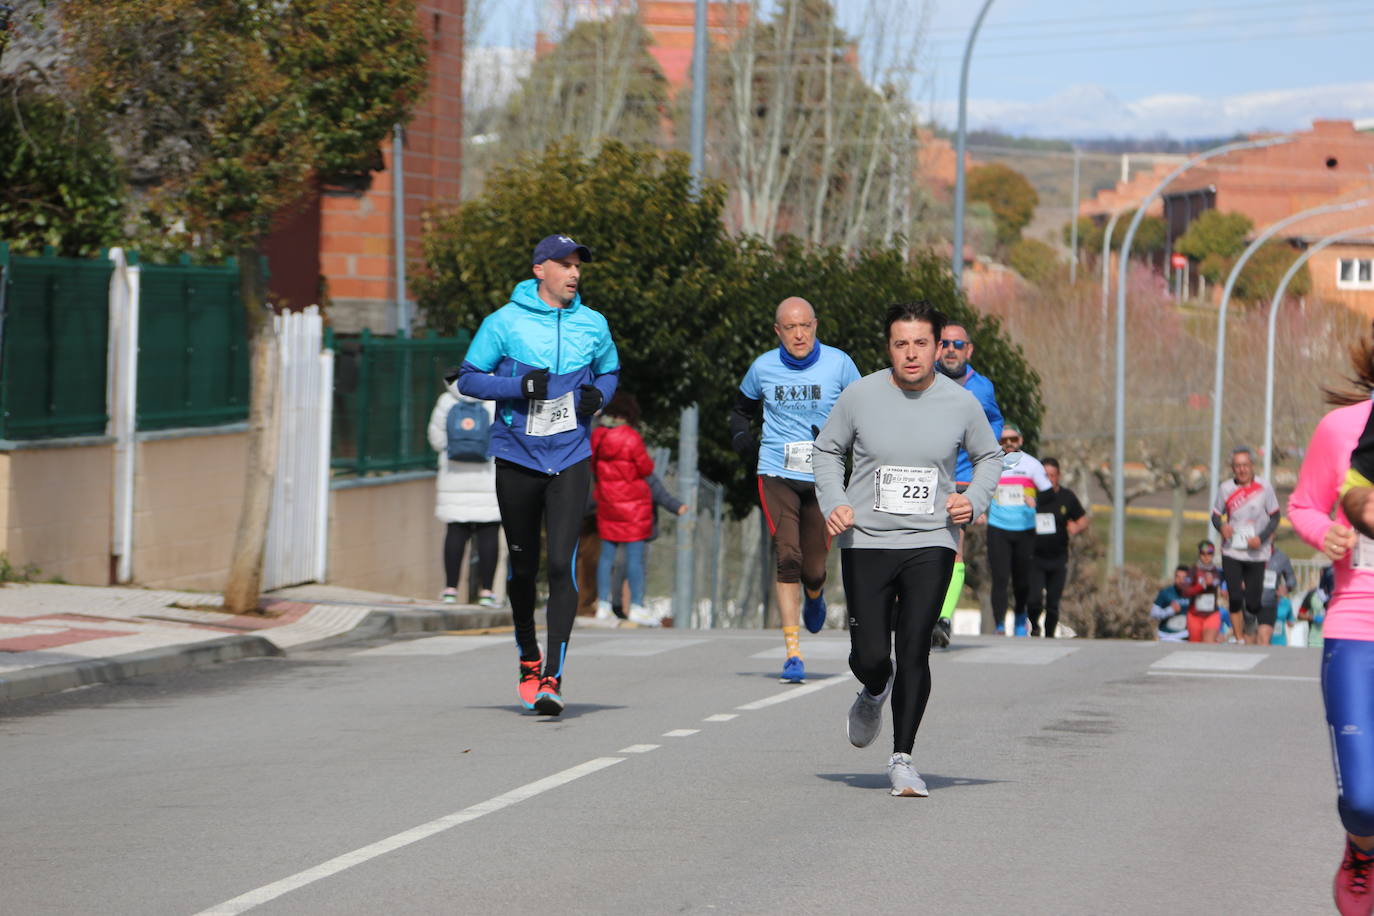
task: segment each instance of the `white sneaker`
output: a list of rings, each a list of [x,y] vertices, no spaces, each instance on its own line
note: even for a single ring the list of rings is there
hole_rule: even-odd
[[[610,602],[601,600],[597,600],[595,619],[603,621],[610,620],[615,618]]]
[[[640,605],[632,605],[629,610],[627,616],[630,621],[638,625],[648,627],[661,627],[661,621],[653,615],[644,607]]]
[[[888,768],[892,796],[901,797],[928,797],[929,793],[926,784],[912,765],[910,754],[896,753],[890,757]]]

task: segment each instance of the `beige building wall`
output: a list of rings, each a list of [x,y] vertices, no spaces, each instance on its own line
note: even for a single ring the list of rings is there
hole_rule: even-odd
[[[1338,286],[1338,268],[1341,258],[1374,259],[1374,247],[1363,245],[1348,246],[1336,244],[1313,255],[1307,264],[1312,280],[1312,292],[1315,297],[1330,302],[1340,303],[1350,309],[1368,315],[1374,315],[1374,289],[1343,289]]]
[[[111,581],[112,482],[113,448],[110,444],[84,446],[22,449],[0,453],[0,548],[17,571],[32,563],[43,579],[60,578],[73,584],[106,585]]]
[[[445,527],[434,515],[435,481],[432,475],[422,478],[333,489],[331,494],[327,576],[330,584],[387,594],[430,599],[437,597],[444,587],[442,552]]]
[[[248,433],[234,431],[144,440],[138,443],[135,486],[133,577],[137,584],[155,588],[219,591],[224,587],[242,501]]]

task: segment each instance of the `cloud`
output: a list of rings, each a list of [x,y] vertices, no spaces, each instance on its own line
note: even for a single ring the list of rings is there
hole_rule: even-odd
[[[1223,136],[1266,129],[1287,130],[1307,128],[1315,118],[1360,119],[1374,117],[1374,81],[1302,88],[1260,91],[1217,98],[1191,94],[1159,94],[1124,103],[1101,85],[1079,84],[1049,98],[1027,102],[969,99],[968,115],[970,128],[994,129],[1015,135],[1074,138],[1171,136],[1179,139]],[[940,123],[953,125],[958,118],[954,102],[940,102],[931,112]]]

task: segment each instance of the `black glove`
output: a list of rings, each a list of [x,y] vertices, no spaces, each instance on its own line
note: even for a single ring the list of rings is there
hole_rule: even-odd
[[[593,414],[602,407],[605,399],[601,391],[592,384],[582,384],[580,388],[580,392],[576,406],[576,411],[579,416],[587,417]]]
[[[460,367],[454,366],[443,371],[443,378],[446,384],[454,384],[460,375]]]
[[[545,368],[531,370],[523,376],[521,382],[521,395],[527,399],[536,400],[547,400],[549,371]]]

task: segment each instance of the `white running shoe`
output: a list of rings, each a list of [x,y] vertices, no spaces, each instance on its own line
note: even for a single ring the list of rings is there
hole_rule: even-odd
[[[602,600],[597,600],[595,618],[600,621],[609,621],[615,619],[610,602]]]
[[[891,756],[888,766],[888,773],[891,786],[891,795],[897,797],[928,797],[929,793],[924,781],[912,765],[910,754],[896,753]]]
[[[628,619],[632,622],[640,626],[651,627],[656,628],[661,626],[661,621],[651,613],[643,605],[631,605],[627,615]]]
[[[893,680],[891,676],[883,693],[876,697],[872,695],[862,686],[850,708],[847,719],[847,735],[851,744],[856,747],[867,747],[875,740],[881,728],[883,706],[892,689]]]

